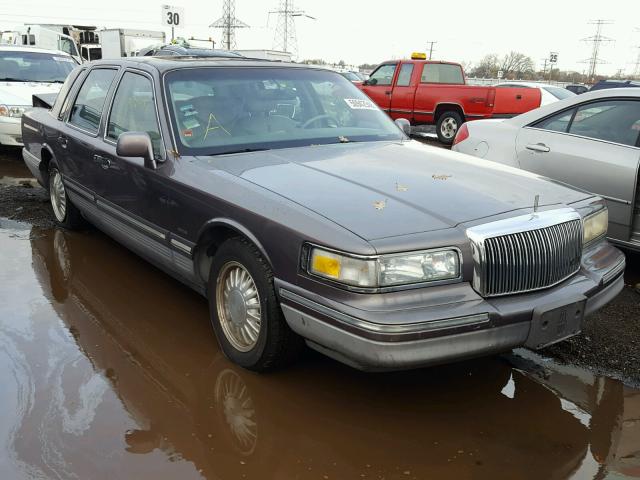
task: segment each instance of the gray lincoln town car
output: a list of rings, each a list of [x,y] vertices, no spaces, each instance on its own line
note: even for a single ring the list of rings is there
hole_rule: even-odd
[[[233,58],[150,57],[91,62],[73,70],[54,102],[43,99],[22,118],[25,163],[50,193],[54,216],[62,227],[75,228],[88,221],[209,299],[211,322],[224,354],[241,366],[262,372],[291,360],[304,344],[357,368],[378,370],[410,368],[509,350],[522,345],[537,349],[579,333],[584,317],[613,299],[623,287],[624,256],[606,241],[607,210],[600,198],[553,182],[533,174],[419,144],[405,136],[403,123],[395,124],[360,91],[338,73],[302,65]]]

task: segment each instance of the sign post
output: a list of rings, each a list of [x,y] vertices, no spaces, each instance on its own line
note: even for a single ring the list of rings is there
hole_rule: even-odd
[[[161,5],[161,12],[162,13],[161,24],[164,26],[171,26],[171,40],[173,43],[174,37],[175,39],[174,30],[176,27],[181,28],[183,27],[184,19],[184,8],[168,5]]]

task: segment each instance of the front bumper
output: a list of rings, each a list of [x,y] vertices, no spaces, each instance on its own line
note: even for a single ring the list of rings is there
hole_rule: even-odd
[[[22,146],[23,144],[21,128],[21,119],[12,117],[0,117],[0,144],[12,146]]]
[[[280,281],[276,284],[285,318],[290,327],[304,338],[311,347],[337,360],[363,370],[390,370],[414,368],[506,351],[526,344],[533,332],[532,323],[540,321],[533,311],[583,301],[585,315],[593,313],[617,296],[623,287],[624,255],[605,241],[584,253],[582,268],[578,273],[561,284],[543,291],[497,298],[483,298],[477,295],[467,283],[429,288],[438,289],[445,302],[435,300],[424,306],[415,306],[416,291],[397,292],[392,301],[393,309],[372,308],[364,309],[340,302],[336,302]],[[579,333],[580,327],[559,333],[557,341]],[[408,300],[407,308],[402,308],[400,303],[403,294]]]

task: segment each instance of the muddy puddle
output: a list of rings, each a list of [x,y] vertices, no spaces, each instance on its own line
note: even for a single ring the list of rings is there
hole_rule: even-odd
[[[41,229],[8,220],[0,220],[0,436],[0,479],[320,479],[549,479],[640,478],[640,391],[581,369],[560,365],[527,352],[405,373],[365,374],[310,353],[297,366],[275,374],[255,375],[234,366],[222,356],[209,326],[206,301],[96,231],[80,233]]]

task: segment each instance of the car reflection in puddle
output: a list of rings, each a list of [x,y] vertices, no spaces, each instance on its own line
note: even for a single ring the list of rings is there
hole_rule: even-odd
[[[300,364],[274,374],[256,375],[235,366],[222,357],[208,322],[206,301],[97,232],[69,233],[62,230],[42,230],[4,223],[0,233],[2,270],[0,280],[0,379],[5,387],[0,397],[11,422],[1,422],[0,472],[8,471],[6,478],[45,476],[55,478],[386,478],[605,478],[607,474],[640,477],[640,392],[617,382],[573,367],[561,366],[526,352],[415,371],[381,374],[361,373],[311,353]]]

